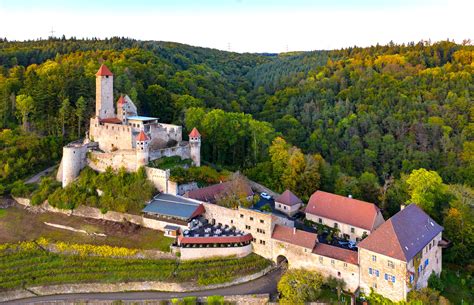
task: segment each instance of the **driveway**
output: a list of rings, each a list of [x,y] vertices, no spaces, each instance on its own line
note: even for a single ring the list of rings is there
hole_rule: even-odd
[[[74,294],[69,294],[45,296],[41,296],[2,303],[3,304],[42,304],[48,302],[61,302],[84,301],[99,300],[97,301],[114,300],[131,301],[158,300],[176,298],[180,298],[188,296],[192,296],[201,297],[215,295],[229,296],[232,295],[241,295],[264,294],[266,293],[273,294],[277,292],[277,284],[283,272],[282,268],[278,268],[264,276],[255,280],[245,283],[229,287],[203,291],[176,293],[178,292],[154,292],[150,291],[140,292],[126,292],[104,293]]]

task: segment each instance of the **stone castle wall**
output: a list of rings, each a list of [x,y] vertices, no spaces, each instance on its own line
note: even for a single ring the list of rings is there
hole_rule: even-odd
[[[97,118],[90,118],[90,129],[89,131],[91,140],[99,143],[99,148],[106,152],[110,152],[116,150],[129,150],[135,147],[132,137],[131,127],[126,125],[105,123],[101,124]]]
[[[106,167],[112,167],[115,171],[123,167],[129,172],[133,172],[137,170],[136,165],[136,152],[133,150],[121,150],[113,152],[104,153],[97,151],[91,151],[87,160],[87,164],[96,171],[103,172],[108,168]]]
[[[152,140],[155,139],[159,139],[163,141],[165,143],[169,141],[170,140],[174,140],[178,142],[182,142],[182,127],[177,125],[159,123],[155,125],[151,125],[150,132]]]
[[[164,192],[164,193],[176,195],[177,193],[177,189],[178,187],[176,183],[169,180],[170,174],[170,170],[162,170],[157,168],[145,167],[145,170],[148,178],[160,192]]]
[[[152,150],[150,148],[149,157],[150,161],[151,161],[164,157],[179,156],[182,160],[191,158],[190,157],[190,148],[189,144],[183,146],[179,145],[174,147],[160,149]]]

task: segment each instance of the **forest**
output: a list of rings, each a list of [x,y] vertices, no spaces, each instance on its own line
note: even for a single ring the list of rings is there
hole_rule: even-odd
[[[184,125],[184,134],[196,126],[202,134],[202,156],[204,163],[220,170],[240,171],[250,178],[280,192],[289,187],[305,201],[317,189],[354,197],[376,203],[387,218],[397,212],[401,203],[414,202],[420,205],[446,228],[446,235],[457,243],[450,253],[453,261],[472,261],[473,252],[468,245],[474,241],[474,197],[472,188],[474,184],[474,46],[468,41],[460,44],[450,41],[431,42],[423,41],[399,45],[392,43],[363,48],[351,47],[339,50],[266,54],[234,53],[168,42],[142,41],[117,37],[103,40],[95,39],[82,40],[62,37],[45,40],[18,42],[0,39],[0,128],[5,129],[0,135],[0,192],[9,194],[15,183],[59,160],[63,143],[83,137],[95,108],[95,74],[101,63],[105,63],[114,73],[114,95],[128,94],[136,104],[140,114],[158,117],[161,122]],[[423,181],[427,188],[416,188]]]

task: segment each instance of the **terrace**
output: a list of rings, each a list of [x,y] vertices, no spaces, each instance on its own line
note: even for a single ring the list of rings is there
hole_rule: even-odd
[[[178,238],[178,244],[183,247],[239,247],[247,245],[252,241],[252,235],[243,231],[237,230],[233,227],[229,227],[228,225],[214,224],[209,223],[206,219],[195,219],[190,222],[191,229],[185,230],[182,235]]]

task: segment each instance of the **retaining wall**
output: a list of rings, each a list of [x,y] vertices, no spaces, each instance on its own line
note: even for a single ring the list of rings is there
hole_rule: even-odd
[[[23,289],[15,290],[4,292],[0,292],[0,302],[12,301],[21,298],[26,298],[43,295],[69,294],[78,293],[105,293],[129,291],[153,291],[176,292],[186,292],[208,290],[232,286],[251,281],[263,276],[272,270],[274,266],[269,266],[263,270],[254,274],[244,276],[230,282],[206,286],[200,286],[194,283],[173,283],[153,281],[140,282],[114,283],[95,283],[73,284],[68,284],[32,287],[28,288],[29,292]]]
[[[109,211],[104,214],[97,208],[84,206],[80,206],[73,210],[68,210],[58,209],[51,206],[46,202],[41,205],[37,207],[49,212],[57,213],[95,219],[101,219],[116,222],[128,221],[146,228],[157,230],[164,231],[164,227],[170,223],[163,221],[132,214]],[[20,205],[31,207],[30,200],[26,198],[14,198]],[[188,228],[184,226],[179,226],[184,229]]]
[[[180,258],[183,260],[197,259],[218,257],[233,256],[240,258],[249,255],[252,251],[252,245],[250,244],[240,247],[225,247],[193,248],[180,248]]]

